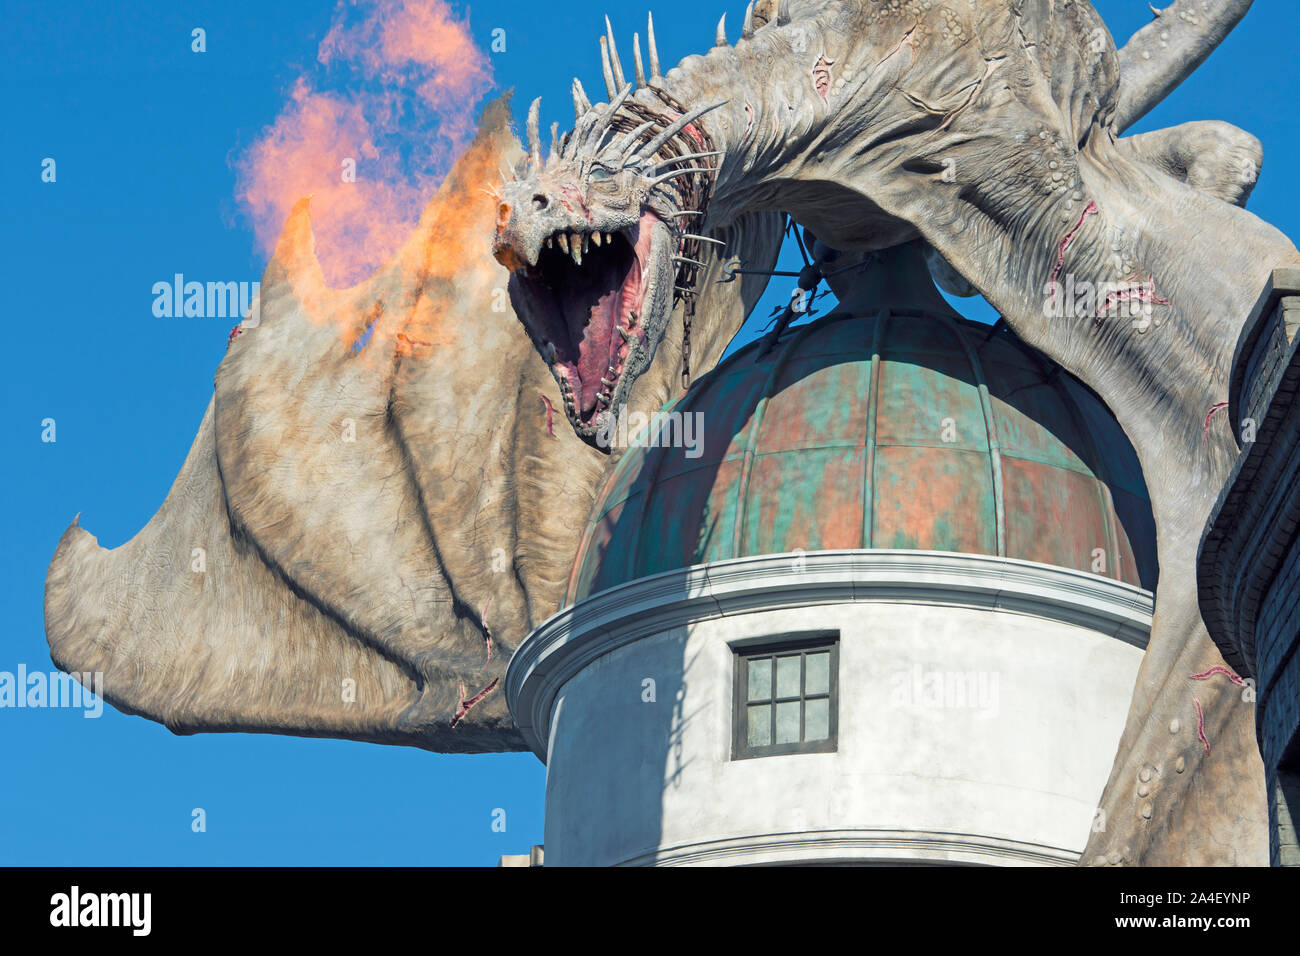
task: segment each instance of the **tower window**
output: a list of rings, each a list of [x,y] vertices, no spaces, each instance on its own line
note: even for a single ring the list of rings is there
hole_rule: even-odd
[[[838,634],[791,640],[734,646],[735,662],[733,724],[733,759],[786,754],[830,752],[836,750],[837,708]]]

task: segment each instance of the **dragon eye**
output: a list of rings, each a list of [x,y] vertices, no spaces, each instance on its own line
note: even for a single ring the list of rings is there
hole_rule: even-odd
[[[611,172],[606,168],[599,166],[594,166],[591,170],[589,177],[592,182],[609,180],[611,177]]]

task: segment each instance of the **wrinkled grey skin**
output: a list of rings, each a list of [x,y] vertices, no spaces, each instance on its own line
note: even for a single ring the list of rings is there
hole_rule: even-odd
[[[502,102],[487,109],[478,141],[447,178],[405,247],[369,281],[348,290],[328,289],[317,264],[305,200],[293,211],[262,281],[261,322],[235,337],[216,374],[215,393],[181,472],[156,515],[131,541],[108,551],[74,521],[59,541],[45,583],[46,630],[54,662],[67,671],[104,673],[104,697],[118,709],[162,722],[174,732],[242,731],[348,738],[452,753],[523,749],[498,683],[515,645],[559,607],[590,507],[612,463],[555,420],[550,431],[543,395],[558,409],[561,397],[503,298],[507,274],[490,256],[493,201],[479,190],[497,176],[497,154],[512,163],[521,155]],[[782,237],[780,216],[759,213],[736,221],[727,239],[759,263],[773,263]],[[717,285],[720,262],[710,259],[707,309],[737,326],[762,293],[762,281]],[[650,367],[628,396],[631,409],[659,409],[678,387],[677,367]],[[438,238],[465,214],[482,220],[448,253]],[[694,341],[703,361],[717,362],[728,341],[706,329]],[[488,147],[490,180],[472,175],[473,153]],[[349,346],[377,315],[376,333],[358,355]],[[663,339],[666,351],[680,353],[680,315]],[[398,349],[396,331],[429,345]],[[463,706],[488,691],[452,726]]]
[[[721,152],[705,230],[758,210],[785,209],[829,246],[858,253],[923,238],[939,281],[960,294],[983,293],[1019,336],[1090,385],[1108,404],[1139,451],[1156,518],[1161,572],[1152,635],[1086,863],[1257,864],[1266,862],[1267,840],[1262,770],[1253,732],[1253,706],[1229,680],[1189,681],[1222,660],[1198,616],[1194,558],[1201,529],[1238,449],[1221,414],[1206,427],[1207,413],[1226,398],[1228,364],[1241,326],[1272,269],[1300,262],[1288,238],[1243,209],[1262,159],[1256,139],[1224,123],[1196,123],[1122,140],[1119,134],[1197,67],[1246,12],[1250,0],[1178,0],[1119,52],[1097,14],[1085,0],[980,0],[970,3],[769,1],[754,3],[734,47],[721,29],[714,48],[651,80],[689,109],[726,99],[726,106],[698,120]],[[1068,277],[1107,289],[1081,314],[1054,315],[1050,282]],[[653,92],[638,88],[633,99],[651,104]]]
[[[788,210],[830,246],[858,253],[923,238],[950,270],[949,281],[984,294],[1020,336],[1093,387],[1113,410],[1139,452],[1157,518],[1161,572],[1152,638],[1086,862],[1194,864],[1264,863],[1266,846],[1262,776],[1249,707],[1227,681],[1187,681],[1221,661],[1197,614],[1193,558],[1202,525],[1237,450],[1221,414],[1203,431],[1206,411],[1226,398],[1226,371],[1239,328],[1271,269],[1300,262],[1289,240],[1240,208],[1258,172],[1258,143],[1224,124],[1196,124],[1124,140],[1118,135],[1188,74],[1245,14],[1249,0],[1179,0],[1120,51],[1084,0],[758,2],[746,17],[743,40],[687,59],[659,81],[686,108],[728,101],[699,121],[719,151],[707,222],[692,225],[759,270],[772,263],[781,231],[773,210]],[[367,372],[304,318],[303,300],[318,284],[304,215],[292,221],[264,282],[263,326],[237,338],[218,373],[216,397],[180,478],[152,523],[131,543],[107,552],[75,524],[60,542],[46,584],[47,631],[55,662],[69,670],[104,670],[108,700],[181,731],[247,730],[370,739],[450,751],[517,748],[499,693],[488,694],[453,731],[448,725],[459,701],[499,674],[511,648],[558,603],[585,515],[609,461],[566,428],[547,434],[538,393],[563,403],[545,363],[509,313],[490,310],[491,292],[508,281],[504,266],[482,282],[410,279],[411,271],[384,272],[348,295],[359,325],[376,302],[399,322],[435,297],[450,329],[473,329],[475,348],[453,335],[422,362],[395,355]],[[695,369],[711,367],[761,291],[761,281],[718,285],[719,255],[708,253],[691,340]],[[617,386],[635,408],[651,410],[676,391],[683,349],[682,315],[654,301],[641,321],[664,332],[645,372],[623,375]],[[1059,271],[1146,297],[1152,312],[1137,324],[1110,311],[1071,319],[1045,316],[1045,284]],[[357,447],[341,448],[334,439],[343,418],[358,423]],[[192,574],[187,557],[196,546],[208,548],[207,574]],[[488,602],[496,656],[486,661],[483,610]],[[466,262],[489,261],[490,214],[483,250],[462,249]],[[339,703],[340,681],[357,680],[356,702]],[[1199,738],[1193,695],[1202,707],[1209,755]]]

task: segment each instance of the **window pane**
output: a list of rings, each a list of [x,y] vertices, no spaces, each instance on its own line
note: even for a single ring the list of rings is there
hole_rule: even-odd
[[[830,656],[829,652],[819,652],[806,655],[806,670],[805,693],[808,695],[825,694],[829,693],[829,666]]]
[[[807,742],[829,739],[829,700],[824,698],[806,701],[805,720],[805,733],[804,738]]]
[[[761,658],[748,661],[748,701],[767,700],[771,698],[771,680],[772,658]]]
[[[798,655],[789,657],[778,657],[776,661],[776,671],[777,697],[798,697],[800,693],[800,673],[801,659]]]
[[[776,704],[776,744],[800,742],[800,705],[798,701]],[[799,659],[795,658],[796,667]]]
[[[747,707],[748,717],[747,740],[748,746],[768,746],[771,742],[770,713],[770,705],[757,705]]]

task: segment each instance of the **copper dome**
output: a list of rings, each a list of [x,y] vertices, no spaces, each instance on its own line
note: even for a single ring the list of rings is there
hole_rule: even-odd
[[[626,452],[596,501],[571,578],[567,603],[624,582],[682,567],[749,555],[840,549],[917,549],[997,555],[1077,569],[1154,590],[1157,573],[1154,521],[1136,454],[1111,414],[1088,389],[1005,330],[926,310],[893,310],[869,316],[837,312],[787,333],[785,342],[759,359],[757,343],[741,349],[664,410],[702,415],[702,445],[694,458],[682,447],[633,447]]]

